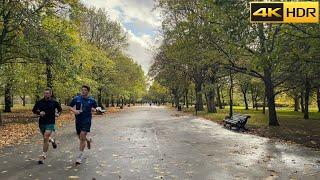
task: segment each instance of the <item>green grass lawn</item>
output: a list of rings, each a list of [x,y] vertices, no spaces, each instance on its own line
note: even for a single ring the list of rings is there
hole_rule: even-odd
[[[247,124],[248,129],[250,130],[249,133],[253,133],[261,136],[273,138],[277,138],[288,141],[294,142],[305,145],[311,147],[320,148],[320,114],[316,108],[310,108],[310,119],[307,120],[303,119],[303,113],[299,112],[294,112],[292,108],[277,108],[277,114],[280,125],[279,127],[269,127],[268,122],[268,112],[266,109],[266,114],[263,114],[261,109],[259,110],[245,110],[244,107],[234,106],[234,113],[246,114],[251,116]],[[227,105],[224,109],[220,110],[219,108],[217,113],[208,113],[205,111],[198,112],[198,115],[207,119],[220,123],[222,123],[223,119],[228,115],[229,111],[229,107]],[[190,113],[195,114],[194,108],[190,108],[188,109],[184,109],[184,111]]]

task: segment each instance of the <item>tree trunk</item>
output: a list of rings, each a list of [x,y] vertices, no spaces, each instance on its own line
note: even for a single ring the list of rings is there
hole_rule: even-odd
[[[245,110],[246,110],[250,109],[248,107],[247,95],[246,91],[242,91],[245,105]]]
[[[11,108],[13,108],[14,102],[14,95],[12,93],[11,98]]]
[[[102,89],[100,86],[98,89],[98,105],[99,107],[103,107],[102,102]]]
[[[115,107],[114,97],[115,96],[111,95],[111,106],[114,107]]]
[[[275,104],[275,100],[274,87],[271,78],[271,73],[269,69],[265,69],[264,72],[265,76],[264,80],[265,86],[265,92],[267,99],[268,108],[269,116],[269,126],[279,126],[279,125],[276,112]]]
[[[256,100],[255,102],[255,100],[254,87],[251,87],[251,91],[252,105],[253,110],[255,107]]]
[[[320,112],[320,87],[319,87],[316,89],[317,93],[317,100],[318,112]]]
[[[304,99],[305,96],[303,91],[301,91],[300,101],[301,107],[301,111],[303,114],[305,110]]]
[[[229,96],[229,116],[232,117],[233,115],[233,77],[231,71],[230,73],[230,81]]]
[[[22,101],[22,105],[25,106],[26,104],[26,98],[25,93],[22,97],[21,95],[20,97]]]
[[[217,111],[216,106],[214,101],[215,99],[215,92],[213,88],[212,90],[207,93],[206,95],[207,99],[206,97],[207,103],[207,109],[208,113],[217,113]]]
[[[110,100],[108,96],[105,101],[105,104],[107,108],[110,107]]]
[[[265,112],[266,108],[266,94],[264,95],[263,104],[263,109],[262,113],[265,114],[266,110]]]
[[[298,94],[295,94],[294,97],[294,111],[297,112],[299,111],[299,98]]]
[[[4,125],[3,124],[2,117],[2,113],[0,109],[0,126]]]
[[[185,92],[185,96],[186,108],[189,108],[189,104],[188,95],[188,89],[186,89]]]
[[[222,104],[222,109],[226,108],[225,107],[225,103],[226,105],[223,92],[223,90],[222,86],[220,90],[221,94]]]
[[[196,107],[197,111],[202,111],[204,110],[202,96],[202,91],[201,93],[202,89],[202,83],[197,83],[196,86],[195,90],[196,92]]]
[[[178,90],[177,89],[173,89],[172,91],[173,97],[174,95],[174,100],[175,108],[178,108],[179,104],[179,99]]]
[[[118,95],[116,102],[116,107],[119,107],[120,101],[119,103],[120,99],[119,101],[119,97]]]
[[[304,115],[304,119],[309,119],[309,100],[311,89],[311,85],[309,80],[307,78],[305,85],[305,98],[304,96],[305,100],[305,104]]]
[[[219,109],[223,109],[223,108],[220,95],[220,87],[221,86],[217,85],[217,104],[219,108]]]
[[[11,79],[9,80],[8,81],[5,86],[5,105],[4,112],[11,112],[12,100],[12,83]]]

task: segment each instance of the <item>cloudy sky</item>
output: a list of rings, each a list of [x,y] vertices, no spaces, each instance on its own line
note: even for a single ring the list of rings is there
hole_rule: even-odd
[[[103,8],[107,11],[110,18],[119,22],[120,22],[124,29],[127,33],[129,38],[129,45],[126,51],[135,61],[142,65],[143,69],[147,73],[152,61],[152,59],[154,52],[154,48],[158,46],[160,42],[159,37],[159,32],[161,25],[160,13],[154,10],[154,0],[80,0],[89,7],[93,6],[99,8]]]

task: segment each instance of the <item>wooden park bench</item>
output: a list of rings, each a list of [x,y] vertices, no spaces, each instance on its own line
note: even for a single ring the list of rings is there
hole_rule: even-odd
[[[235,127],[237,131],[241,130],[243,131],[248,129],[245,126],[248,120],[251,116],[239,114],[234,114],[232,117],[228,116],[226,116],[226,117],[223,122],[224,122],[224,127],[229,127],[231,130],[234,126]]]

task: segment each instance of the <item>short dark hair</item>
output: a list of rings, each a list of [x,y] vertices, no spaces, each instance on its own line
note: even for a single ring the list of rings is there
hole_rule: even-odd
[[[82,85],[82,88],[86,88],[88,91],[89,93],[90,91],[90,87],[87,85]]]
[[[46,87],[44,91],[50,91],[48,92],[52,93],[52,89],[49,87],[47,87],[47,89]]]

